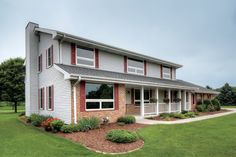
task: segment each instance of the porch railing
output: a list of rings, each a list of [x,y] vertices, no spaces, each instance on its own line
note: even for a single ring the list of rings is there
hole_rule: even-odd
[[[180,110],[180,103],[171,103],[171,112],[179,112]]]
[[[156,114],[156,106],[157,108],[156,103],[145,103],[144,106],[144,114],[147,115],[151,115]]]
[[[186,102],[186,110],[191,110],[191,106],[190,102]]]
[[[169,111],[169,105],[165,103],[159,103],[159,113],[164,113]]]

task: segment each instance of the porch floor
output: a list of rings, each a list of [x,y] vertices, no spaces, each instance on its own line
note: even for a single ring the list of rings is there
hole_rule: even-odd
[[[140,116],[135,116],[136,120],[136,123],[143,124],[151,125],[158,124],[180,124],[192,122],[199,121],[212,118],[223,116],[231,114],[236,113],[236,108],[228,108],[226,109],[230,111],[228,112],[220,113],[212,115],[208,115],[194,118],[182,119],[175,121],[161,121],[146,119]]]

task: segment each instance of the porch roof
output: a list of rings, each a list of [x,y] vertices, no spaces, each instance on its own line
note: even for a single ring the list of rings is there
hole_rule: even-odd
[[[65,79],[76,79],[92,81],[113,82],[117,83],[132,84],[145,86],[158,87],[168,88],[179,89],[184,89],[189,90],[196,91],[200,90],[200,86],[198,86],[188,82],[180,80],[172,80],[162,79],[151,77],[144,76],[140,75],[129,74],[114,72],[97,69],[80,67],[72,65],[56,64],[55,63],[55,68],[60,71],[64,74]]]

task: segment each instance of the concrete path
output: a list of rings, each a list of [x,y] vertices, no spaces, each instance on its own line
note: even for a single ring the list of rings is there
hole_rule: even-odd
[[[178,120],[174,121],[161,121],[146,119],[143,118],[138,116],[136,118],[136,123],[143,124],[153,125],[156,124],[179,124],[188,123],[192,122],[199,121],[212,118],[219,117],[231,114],[236,113],[236,108],[227,108],[227,111],[228,110],[230,111],[228,112],[227,112],[211,115],[202,116],[193,118],[183,119]],[[226,109],[226,108],[223,108],[225,109]]]

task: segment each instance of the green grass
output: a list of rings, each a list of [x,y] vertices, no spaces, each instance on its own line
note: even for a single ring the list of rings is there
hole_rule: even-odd
[[[222,106],[222,108],[236,108],[236,106]]]
[[[0,106],[0,112],[14,112],[14,108],[11,107],[13,106]],[[24,106],[17,106],[17,112],[22,112],[26,109],[25,108]]]
[[[207,120],[185,124],[171,125],[155,125],[144,128],[139,131],[139,134],[145,139],[145,145],[141,150],[131,153],[118,156],[131,157],[204,157],[226,157],[224,156],[236,157],[236,136],[235,132],[236,128],[236,114],[226,116]],[[70,141],[56,136],[51,133],[41,131],[31,126],[26,126],[17,120],[17,114],[0,111],[0,157],[55,157],[79,157],[86,156],[91,157],[110,156],[96,153],[89,151],[79,144],[74,143]]]

